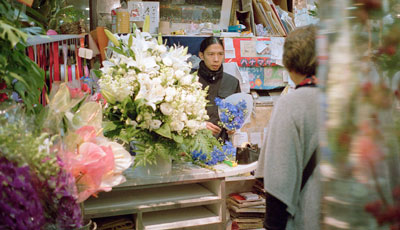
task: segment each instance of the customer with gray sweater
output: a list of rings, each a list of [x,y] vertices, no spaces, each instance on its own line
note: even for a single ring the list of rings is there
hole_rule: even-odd
[[[257,174],[262,173],[264,178],[264,186],[266,190],[266,214],[264,226],[267,230],[293,230],[319,230],[320,200],[320,192],[319,171],[316,165],[316,150],[318,146],[318,117],[319,97],[315,74],[317,62],[315,52],[315,36],[316,30],[314,26],[307,26],[292,31],[285,40],[283,62],[291,78],[296,85],[296,90],[280,98],[274,107],[273,113],[269,123],[268,132],[261,150]]]

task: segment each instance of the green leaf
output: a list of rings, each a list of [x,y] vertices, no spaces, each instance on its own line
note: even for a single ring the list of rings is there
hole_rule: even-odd
[[[126,54],[122,51],[124,50],[119,49],[121,48],[113,47],[107,47],[110,49],[122,55],[124,55]]]
[[[134,32],[134,34],[137,28],[136,23],[132,23],[132,29]]]
[[[13,47],[18,43],[21,41],[25,42],[27,38],[27,34],[23,32],[15,27],[6,23],[2,20],[0,20],[0,38],[7,40],[11,43],[11,47]]]
[[[40,104],[34,108],[35,112],[37,115],[35,119],[35,123],[38,128],[37,130],[42,130],[42,128],[46,118],[48,117],[49,110],[48,109],[44,109],[42,105]]]
[[[97,76],[95,77],[101,78],[102,74],[102,71],[94,69],[90,70],[95,73],[94,74]]]
[[[133,37],[131,33],[129,36],[128,45],[129,50],[132,45],[133,43]]]
[[[166,124],[162,125],[159,129],[155,130],[156,133],[164,137],[171,139],[172,137],[171,129],[170,128],[169,124],[165,123]]]
[[[30,85],[28,84],[27,83],[24,78],[13,72],[10,72],[9,74],[12,78],[16,79],[22,83],[27,87],[29,88]]]
[[[43,33],[43,29],[40,27],[28,27],[26,28],[21,28],[21,30],[27,34],[36,35],[41,34]]]
[[[118,127],[114,122],[110,121],[103,121],[103,126],[104,132],[109,132],[114,130]]]
[[[179,135],[173,134],[172,133],[172,137],[174,141],[180,144],[184,143],[183,142],[183,137]]]
[[[144,98],[140,98],[142,99],[138,99],[134,101],[134,102],[136,109],[137,114],[140,114],[141,110],[142,107],[147,105],[144,103],[146,102]]]

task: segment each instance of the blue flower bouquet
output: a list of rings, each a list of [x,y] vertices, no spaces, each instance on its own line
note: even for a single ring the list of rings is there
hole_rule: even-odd
[[[201,166],[204,161],[204,164],[210,166],[215,165],[226,160],[231,161],[235,161],[236,157],[236,149],[232,144],[231,142],[227,141],[226,140],[225,145],[223,145],[220,149],[217,145],[216,147],[215,145],[213,150],[210,154],[204,153],[204,152],[200,150],[200,151],[196,150],[192,152],[192,159],[195,163],[199,163]]]
[[[215,102],[218,107],[220,119],[219,125],[223,127],[228,130],[239,130],[244,124],[246,120],[249,113],[249,107],[252,107],[252,100],[251,96],[247,94],[240,93],[238,94],[234,94],[227,98],[223,99],[216,97]]]

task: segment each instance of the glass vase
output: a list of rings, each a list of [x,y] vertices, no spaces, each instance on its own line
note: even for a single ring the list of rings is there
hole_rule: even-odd
[[[400,5],[396,1],[384,0],[321,0],[319,3],[320,27],[317,39],[317,46],[319,63],[318,74],[322,91],[321,99],[321,169],[323,177],[323,208],[322,229],[341,229],[362,230],[385,229],[400,229],[400,154],[399,150],[400,136],[400,113],[397,107],[399,86],[400,40],[399,33],[400,29],[399,16]]]
[[[150,164],[142,165],[136,167],[135,172],[142,176],[155,176],[166,175],[170,173],[172,169],[172,159],[169,157],[165,157],[157,156],[157,157],[154,164]]]

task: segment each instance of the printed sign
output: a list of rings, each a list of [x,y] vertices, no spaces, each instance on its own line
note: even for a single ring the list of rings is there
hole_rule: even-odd
[[[271,58],[272,49],[271,45],[271,40],[268,36],[264,38],[234,38],[232,42],[229,43],[233,43],[234,50],[234,54],[228,53],[230,55],[226,55],[225,62],[237,62],[238,66],[245,67],[256,67],[277,66],[277,60]]]
[[[272,89],[286,86],[286,85],[283,78],[284,75],[286,70],[282,67],[278,66],[273,66],[275,67],[239,67],[239,68],[241,72],[246,72],[248,75],[248,79],[250,84],[250,88],[253,89]]]
[[[159,14],[160,3],[158,2],[143,2],[129,1],[128,4],[128,9],[130,13],[130,21],[144,21],[147,14],[148,15],[150,16],[150,33],[155,34],[159,33],[158,32],[160,13]]]

